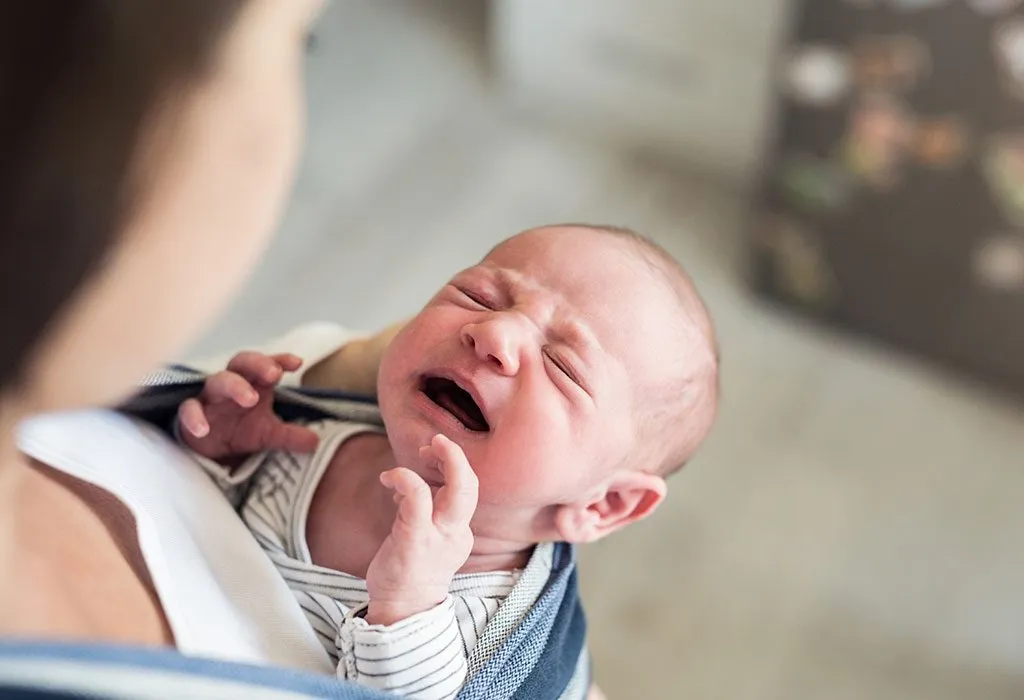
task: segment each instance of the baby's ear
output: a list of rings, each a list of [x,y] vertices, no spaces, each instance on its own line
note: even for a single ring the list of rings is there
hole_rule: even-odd
[[[595,499],[559,506],[555,523],[560,537],[563,541],[580,544],[596,541],[624,527],[650,515],[663,500],[668,489],[663,477],[638,471],[623,471],[614,475],[601,494]]]

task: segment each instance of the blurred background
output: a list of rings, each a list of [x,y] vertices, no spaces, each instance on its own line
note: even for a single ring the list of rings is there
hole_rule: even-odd
[[[1024,148],[1013,129],[1024,129],[1024,13],[1020,0],[842,0],[727,2],[708,0],[334,0],[319,26],[309,61],[309,143],[291,209],[262,267],[225,321],[194,350],[195,355],[257,342],[307,320],[324,319],[371,331],[411,314],[456,270],[475,262],[494,243],[524,228],[564,220],[626,225],[657,239],[689,268],[715,315],[722,343],[724,403],[719,425],[698,458],[671,482],[671,498],[654,518],[582,552],[582,578],[597,678],[611,698],[871,699],[1024,698],[1024,401]]]

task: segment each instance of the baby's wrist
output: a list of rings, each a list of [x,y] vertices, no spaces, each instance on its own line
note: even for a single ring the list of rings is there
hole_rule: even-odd
[[[369,624],[387,626],[395,624],[413,616],[431,610],[443,602],[446,596],[442,595],[438,598],[424,598],[410,599],[398,601],[374,599],[370,599],[364,619]]]

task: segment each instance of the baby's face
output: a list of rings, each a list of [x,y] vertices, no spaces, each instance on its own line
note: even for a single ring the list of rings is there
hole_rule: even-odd
[[[383,357],[379,381],[379,402],[398,464],[415,470],[432,486],[441,479],[434,467],[420,459],[417,451],[440,431],[461,446],[480,480],[480,504],[517,509],[576,502],[598,487],[635,447],[634,407],[640,391],[653,385],[675,359],[663,355],[679,345],[673,342],[665,320],[673,307],[671,293],[659,283],[645,262],[616,237],[573,228],[523,233],[498,247],[483,262],[456,275],[399,334]]]

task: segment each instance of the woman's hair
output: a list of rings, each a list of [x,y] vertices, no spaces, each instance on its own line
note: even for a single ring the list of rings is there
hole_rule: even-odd
[[[0,3],[0,393],[17,383],[48,326],[102,261],[127,223],[139,185],[132,171],[139,159],[140,144],[158,109],[199,83],[215,58],[219,44],[248,0],[17,0]]]

